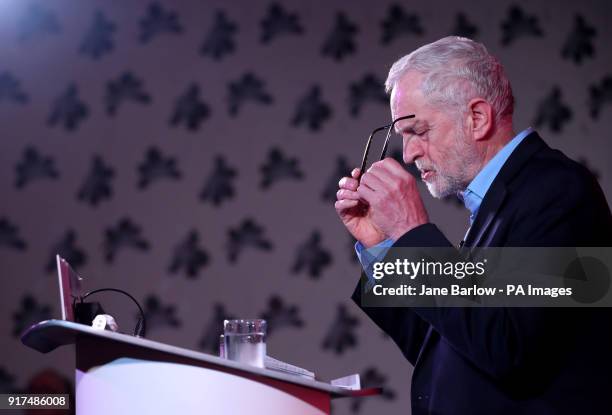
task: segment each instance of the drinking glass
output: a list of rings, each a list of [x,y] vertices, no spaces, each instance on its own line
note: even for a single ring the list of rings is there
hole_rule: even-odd
[[[265,320],[261,319],[237,319],[235,320],[224,320],[224,341],[226,358],[230,360],[258,367],[264,368],[264,362],[266,354],[266,336],[267,324]]]

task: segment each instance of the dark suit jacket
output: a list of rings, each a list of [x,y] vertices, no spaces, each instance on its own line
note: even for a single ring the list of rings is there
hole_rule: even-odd
[[[405,356],[414,366],[411,397],[413,414],[539,414],[612,414],[612,314],[608,308],[392,308],[362,307],[363,311],[394,340]],[[466,248],[516,246],[612,246],[612,217],[604,196],[595,178],[582,166],[547,146],[536,133],[532,133],[518,146],[504,165],[485,196],[474,223],[466,239]],[[425,224],[408,232],[395,243],[395,247],[453,246],[434,224]],[[361,293],[359,284],[352,298],[360,306]]]

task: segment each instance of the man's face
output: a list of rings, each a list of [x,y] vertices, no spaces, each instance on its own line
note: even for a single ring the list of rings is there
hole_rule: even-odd
[[[457,114],[451,114],[444,108],[434,108],[424,97],[420,87],[423,75],[409,71],[396,85],[391,94],[391,107],[393,119],[406,115],[415,114],[415,118],[401,121],[396,124],[396,131],[402,135],[403,143],[403,158],[405,163],[415,163],[430,193],[437,198],[442,198],[465,189],[474,176],[474,169],[479,159],[477,149],[466,133],[465,120]]]

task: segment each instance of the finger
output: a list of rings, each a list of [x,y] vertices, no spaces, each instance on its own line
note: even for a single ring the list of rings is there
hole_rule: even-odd
[[[352,177],[356,179],[360,176],[361,172],[360,168],[356,168],[352,170],[351,175]]]
[[[347,199],[354,200],[359,200],[360,198],[359,193],[358,195],[357,191],[353,191],[345,189],[339,189],[336,195],[337,196],[337,200]]]
[[[406,171],[403,166],[393,159],[385,159],[376,163],[372,166],[374,174],[382,180],[388,185],[387,189],[392,191],[400,188],[407,183],[411,185],[416,185],[416,180],[413,175]]]
[[[339,212],[341,212],[348,209],[356,207],[359,203],[359,201],[357,200],[342,199],[335,202],[335,209]]]
[[[404,179],[408,176],[412,177],[398,161],[389,157],[388,157],[380,161],[382,167],[383,166],[388,171],[392,174],[403,179]]]
[[[390,170],[391,169],[382,162],[384,161],[379,161],[371,166],[367,173],[373,175],[379,179],[388,186],[390,186],[399,179],[403,179]]]
[[[357,191],[356,190],[359,184],[358,180],[348,177],[343,177],[339,182],[339,186],[341,189],[345,189],[353,191]]]
[[[385,181],[378,176],[376,172],[367,171],[363,176],[360,181],[360,185],[357,189],[359,192],[359,188],[365,186],[374,191],[387,189],[388,185]]]
[[[372,204],[371,202],[375,200],[376,196],[376,192],[369,187],[363,184],[358,187],[357,191],[361,198],[362,199],[366,202],[371,205]],[[364,177],[366,176],[365,174]]]

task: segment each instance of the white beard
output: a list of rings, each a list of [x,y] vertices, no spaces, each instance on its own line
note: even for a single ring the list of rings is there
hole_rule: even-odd
[[[473,175],[466,171],[472,168],[480,159],[479,155],[475,147],[469,144],[463,130],[459,128],[456,139],[457,143],[456,147],[451,150],[447,156],[448,165],[456,165],[458,171],[454,174],[449,173],[435,165],[433,167],[435,174],[433,180],[425,182],[428,190],[433,197],[440,199],[451,195],[455,195],[459,192],[464,191],[471,180]],[[463,169],[459,166],[466,166]]]

